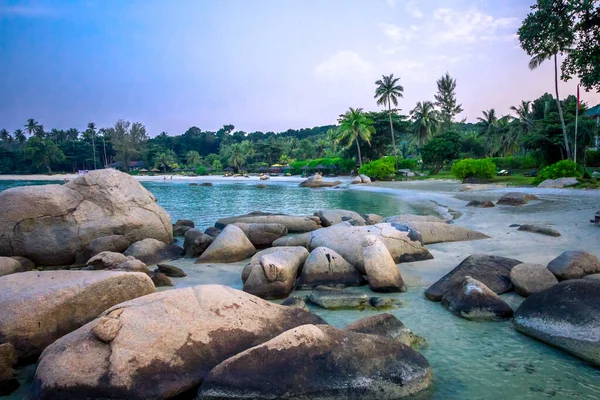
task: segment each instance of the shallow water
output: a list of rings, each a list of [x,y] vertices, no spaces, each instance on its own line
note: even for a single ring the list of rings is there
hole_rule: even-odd
[[[424,287],[411,287],[407,293],[385,295],[402,300],[402,307],[388,311],[396,316],[416,334],[425,338],[428,345],[420,350],[433,367],[434,383],[431,398],[436,399],[600,399],[600,370],[573,356],[523,335],[514,330],[511,321],[479,323],[463,320],[446,311],[440,304],[427,301],[423,295]],[[362,213],[377,213],[385,216],[408,212],[422,214],[434,206],[428,202],[420,206],[402,201],[396,196],[359,190],[315,190],[298,187],[294,184],[271,184],[265,189],[255,189],[256,183],[216,183],[211,187],[191,187],[182,182],[143,182],[144,186],[154,193],[158,201],[170,214],[173,220],[182,218],[194,220],[199,227],[204,228],[212,225],[218,218],[257,210],[298,214],[309,214],[321,208],[338,208],[349,209]],[[241,289],[240,273],[244,263],[230,264],[195,265],[191,259],[171,262],[189,272],[186,278],[173,279],[176,288],[199,284],[218,283]],[[377,313],[373,310],[343,310],[331,311],[311,306],[312,310],[333,326],[343,327],[356,320]],[[27,382],[34,371],[29,367],[18,372],[23,386],[8,399],[21,399],[26,392]],[[504,299],[516,309],[523,299],[514,294],[505,294]],[[22,182],[0,182],[0,190]],[[305,290],[293,293],[302,297],[309,295]],[[411,270],[418,270],[418,263],[412,263]],[[369,291],[367,286],[357,290]],[[403,200],[413,200],[404,195]]]

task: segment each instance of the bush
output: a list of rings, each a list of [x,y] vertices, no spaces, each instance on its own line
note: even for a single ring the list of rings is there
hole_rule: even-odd
[[[383,157],[381,159],[364,164],[359,170],[359,174],[364,174],[368,176],[373,179],[384,180],[394,176],[395,172],[394,163],[394,157]]]
[[[404,169],[416,170],[418,165],[418,161],[415,159],[408,159],[400,157],[398,157],[397,162],[397,170]]]
[[[530,169],[537,168],[540,166],[538,161],[531,156],[524,157],[516,156],[511,156],[507,157],[499,157],[491,158],[491,161],[495,164],[498,169],[508,169],[512,170],[521,169]]]
[[[199,175],[207,175],[207,171],[206,167],[202,166],[199,166],[196,170],[196,174]]]
[[[457,132],[449,131],[444,133],[437,135],[424,145],[421,151],[423,163],[431,167],[433,175],[437,174],[444,166],[444,164],[457,158],[460,150],[460,136]]]
[[[538,184],[548,179],[555,179],[563,177],[572,177],[581,178],[583,174],[579,166],[575,162],[568,160],[563,160],[544,168],[540,171],[538,175],[533,181],[534,184]]]
[[[600,167],[600,151],[596,150],[588,150],[585,155],[585,164],[590,167]]]
[[[292,169],[292,174],[298,174],[302,172],[302,167],[306,166],[313,168],[319,165],[322,165],[327,167],[331,166],[335,166],[335,172],[344,173],[348,173],[355,168],[355,162],[353,159],[337,158],[320,158],[318,159],[298,161],[294,161],[289,164]]]
[[[464,159],[453,164],[451,171],[454,176],[458,179],[461,180],[469,178],[492,179],[496,174],[496,166],[491,159],[487,158],[488,159]]]

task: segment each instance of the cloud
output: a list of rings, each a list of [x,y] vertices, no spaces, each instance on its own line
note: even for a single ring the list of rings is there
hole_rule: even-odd
[[[414,26],[408,29],[393,24],[385,23],[380,23],[379,26],[382,31],[385,35],[391,39],[396,42],[405,42],[410,40],[413,36],[414,32],[418,30],[418,28]]]
[[[433,18],[437,32],[431,37],[431,41],[435,43],[447,43],[451,42],[464,43],[471,43],[482,40],[488,41],[497,40],[512,40],[513,36],[505,33],[501,34],[497,33],[500,31],[514,28],[519,21],[515,18],[496,18],[476,10],[461,12],[446,8],[440,8],[434,12]]]
[[[414,18],[422,18],[424,14],[421,12],[417,5],[416,1],[412,0],[409,0],[406,4],[406,8],[410,16]]]
[[[317,77],[322,79],[331,81],[350,80],[354,79],[357,75],[364,76],[371,72],[373,68],[372,64],[364,59],[356,52],[348,50],[344,50],[336,53],[334,55],[318,64],[315,69],[314,72]]]

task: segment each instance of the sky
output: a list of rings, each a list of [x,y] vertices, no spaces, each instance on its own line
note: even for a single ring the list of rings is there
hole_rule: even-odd
[[[175,136],[194,126],[213,132],[225,124],[233,124],[237,130],[275,132],[336,123],[337,116],[353,106],[372,111],[379,109],[374,100],[375,81],[383,74],[399,76],[405,92],[398,108],[407,114],[418,101],[434,100],[437,79],[447,71],[457,80],[457,97],[465,111],[458,116],[472,122],[486,109],[495,108],[498,114],[508,114],[511,106],[554,90],[553,63],[547,62],[532,72],[528,68],[529,57],[520,49],[516,32],[534,0],[134,0],[14,1],[0,0],[0,127],[12,131],[23,126],[28,118],[34,118],[47,129],[85,128],[89,121],[100,127],[112,126],[120,118],[144,123],[151,137],[165,131]],[[576,93],[576,80],[560,84],[561,97]],[[600,93],[582,92],[581,98],[591,106],[600,103]]]

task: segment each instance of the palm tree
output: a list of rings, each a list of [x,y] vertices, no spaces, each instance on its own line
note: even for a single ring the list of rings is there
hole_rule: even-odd
[[[487,147],[488,155],[491,156],[498,152],[501,147],[501,138],[498,136],[500,132],[496,129],[498,124],[498,119],[496,115],[495,109],[490,109],[486,111],[482,111],[483,117],[478,117],[477,119],[483,128],[479,136],[485,136],[486,138],[485,147]]]
[[[337,130],[331,128],[327,130],[326,135],[327,139],[331,144],[333,152],[334,153],[336,153],[337,145],[339,142],[339,135]]]
[[[529,132],[533,129],[534,121],[531,115],[531,101],[521,101],[521,104],[518,106],[511,106],[510,109],[516,112],[517,116],[515,120],[519,122],[521,131],[525,134]]]
[[[2,140],[2,142],[9,143],[13,142],[12,141],[12,137],[8,131],[9,130],[3,129],[1,129],[0,132],[0,140]]]
[[[39,124],[32,118],[31,118],[27,120],[27,124],[25,125],[24,126],[27,133],[31,136],[35,134],[38,130]]]
[[[246,158],[245,154],[241,145],[236,143],[236,144],[231,145],[229,159],[228,162],[238,173],[246,162]]]
[[[89,123],[88,124],[88,131],[90,132],[92,140],[93,155],[94,165],[94,169],[96,169],[96,157],[95,140],[95,136],[96,130],[95,123],[91,122]]]
[[[363,112],[362,108],[349,108],[349,111],[342,115],[338,121],[340,122],[339,133],[338,137],[340,141],[347,140],[347,148],[351,147],[354,141],[356,143],[358,156],[359,166],[362,166],[362,160],[360,148],[359,138],[365,141],[370,145],[370,141],[371,135],[376,131],[373,127],[373,120],[369,119]]]
[[[26,137],[24,133],[21,129],[16,129],[13,134],[15,139],[16,140],[21,144],[26,141]]]
[[[195,167],[201,164],[201,158],[200,154],[196,151],[188,151],[186,155],[186,162],[188,167]]]
[[[483,126],[483,134],[486,134],[495,127],[496,124],[498,120],[495,111],[495,109],[490,109],[487,111],[482,111],[483,117],[478,117],[477,119]]]
[[[162,164],[164,171],[165,175],[166,173],[166,169],[172,165],[175,161],[171,150],[169,150],[161,153],[157,156],[156,160],[157,166]]]
[[[398,105],[398,97],[402,98],[404,89],[398,82],[401,78],[394,78],[393,73],[388,76],[382,75],[382,79],[375,82],[377,86],[374,97],[377,99],[377,104],[380,105],[387,106],[388,110],[389,118],[393,149],[394,149],[395,162],[397,162],[397,153],[391,113],[392,113],[391,107],[392,103],[396,106]]]
[[[417,102],[414,109],[409,112],[413,120],[413,123],[415,135],[420,148],[422,148],[428,138],[432,136],[438,129],[440,122],[439,114],[435,109],[434,104],[430,101]]]
[[[42,139],[43,139],[45,135],[44,126],[40,124],[38,124],[34,133],[34,135]]]
[[[571,160],[571,155],[566,129],[566,127],[563,115],[562,108],[559,95],[558,86],[558,72],[557,55],[559,51],[557,48],[557,51],[552,54],[546,53],[541,53],[535,56],[531,59],[529,63],[529,67],[531,70],[535,69],[539,66],[545,61],[554,58],[554,71],[555,85],[556,101],[559,113],[562,128],[565,147],[567,158]],[[564,48],[561,52],[565,51]]]

